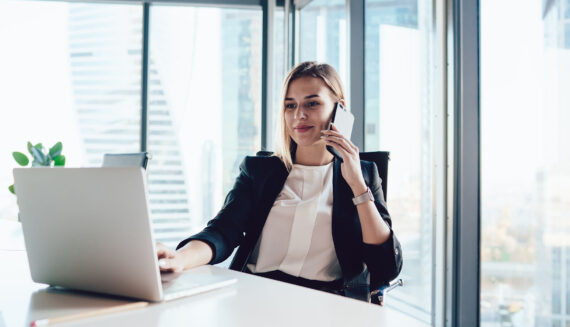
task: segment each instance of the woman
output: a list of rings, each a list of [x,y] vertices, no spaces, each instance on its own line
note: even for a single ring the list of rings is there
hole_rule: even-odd
[[[291,69],[284,83],[282,108],[275,153],[271,156],[246,157],[240,167],[240,173],[221,210],[203,231],[181,242],[175,252],[159,243],[157,249],[161,271],[179,271],[206,264],[217,264],[230,256],[235,247],[240,246],[229,268],[304,286],[366,300],[370,287],[375,288],[395,278],[401,270],[402,260],[400,244],[391,229],[391,220],[385,204],[376,165],[359,159],[359,149],[335,128],[327,130],[336,102],[345,103],[343,90],[338,74],[330,65],[305,62]],[[337,150],[344,159],[339,161],[326,148],[327,144]]]

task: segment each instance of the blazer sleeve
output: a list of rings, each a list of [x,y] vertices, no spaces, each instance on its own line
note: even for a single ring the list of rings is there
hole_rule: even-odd
[[[401,271],[403,262],[401,246],[392,229],[392,224],[390,216],[387,209],[386,204],[381,186],[381,180],[375,163],[371,163],[369,170],[369,187],[375,198],[375,205],[382,218],[390,227],[390,235],[387,241],[379,245],[363,243],[363,259],[370,273],[370,283],[371,289],[375,289],[384,284],[388,283],[397,277]]]
[[[248,169],[248,156],[240,163],[240,173],[235,182],[232,189],[227,195],[222,208],[214,218],[208,222],[207,226],[200,232],[184,240],[178,244],[177,249],[182,247],[192,240],[199,240],[205,242],[212,248],[213,254],[210,264],[214,264],[222,262],[230,256],[234,248],[238,246],[243,238],[247,221],[251,214],[253,193],[253,184],[251,176]]]

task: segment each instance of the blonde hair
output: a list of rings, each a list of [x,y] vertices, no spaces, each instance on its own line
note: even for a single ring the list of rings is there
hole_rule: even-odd
[[[275,138],[275,150],[274,155],[278,157],[284,164],[289,172],[292,168],[294,155],[296,150],[296,144],[291,137],[288,132],[285,120],[285,100],[290,84],[295,80],[304,77],[309,77],[320,78],[330,90],[339,100],[344,98],[344,93],[340,77],[334,68],[328,64],[324,63],[318,63],[314,61],[307,61],[299,64],[291,69],[284,81],[282,91],[280,116]]]

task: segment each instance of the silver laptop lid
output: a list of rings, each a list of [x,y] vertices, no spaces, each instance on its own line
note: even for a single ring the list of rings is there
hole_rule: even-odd
[[[15,186],[32,279],[36,282],[78,289],[126,296],[155,301],[162,300],[162,290],[149,215],[144,170],[140,167],[115,167],[107,168],[14,168]]]

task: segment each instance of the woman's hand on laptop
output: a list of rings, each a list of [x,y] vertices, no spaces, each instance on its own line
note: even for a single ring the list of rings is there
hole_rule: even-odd
[[[161,272],[180,272],[184,270],[183,258],[181,254],[171,249],[165,245],[157,242],[156,246],[159,266]]]
[[[162,243],[157,242],[156,246],[160,272],[180,272],[184,270],[208,264],[213,259],[213,249],[206,243],[199,240],[192,240],[183,247],[176,251],[171,249]]]

